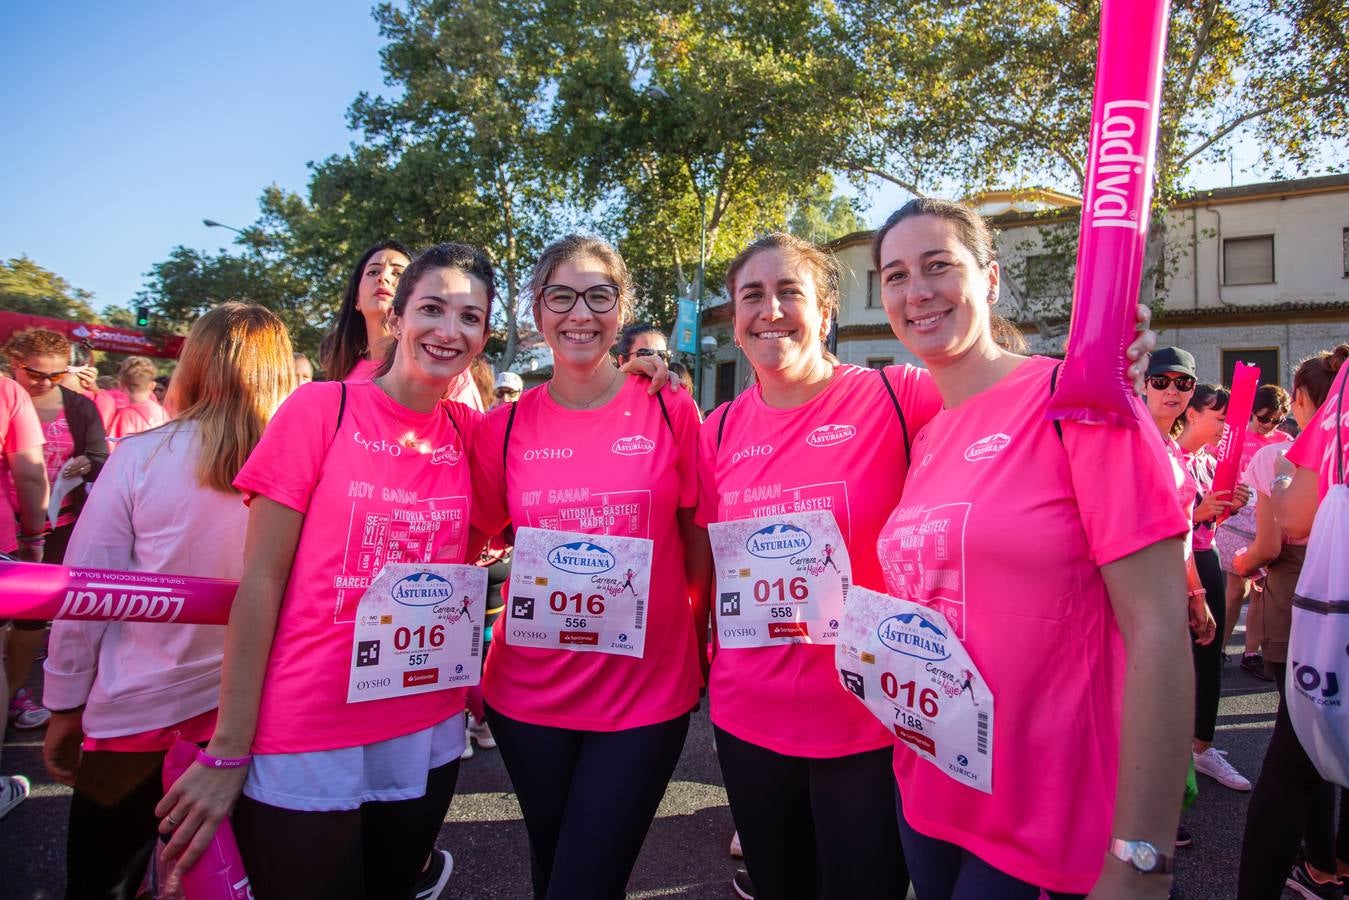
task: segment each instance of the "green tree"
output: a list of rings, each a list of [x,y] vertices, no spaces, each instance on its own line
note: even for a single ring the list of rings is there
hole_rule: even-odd
[[[1050,183],[1080,195],[1084,174],[1097,48],[1099,0],[1029,0],[1016,4],[978,0],[953,5],[939,0],[840,0],[854,54],[865,70],[866,110],[859,136],[841,164],[850,171],[887,180],[916,192]],[[1230,154],[1233,134],[1248,134],[1261,147],[1263,169],[1277,175],[1344,167],[1349,139],[1349,59],[1346,55],[1349,9],[1341,0],[1174,0],[1170,22],[1156,172],[1156,209],[1148,247],[1148,269],[1154,274],[1164,268],[1165,224],[1160,212],[1189,186],[1194,165]],[[1143,299],[1152,300],[1154,277],[1144,278]]]
[[[859,214],[854,201],[834,193],[834,178],[827,174],[820,177],[812,187],[793,202],[785,229],[793,234],[818,244],[822,244],[866,229],[866,224]]]
[[[64,278],[40,266],[24,254],[0,263],[0,309],[27,314],[70,320],[93,322],[103,321],[91,306],[94,298],[90,292],[72,287]]]

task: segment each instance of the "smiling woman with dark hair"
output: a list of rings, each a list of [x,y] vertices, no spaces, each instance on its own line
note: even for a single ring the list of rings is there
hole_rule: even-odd
[[[367,379],[378,365],[388,334],[386,322],[399,280],[411,259],[411,252],[396,240],[384,240],[367,248],[351,272],[333,330],[325,341],[320,362],[327,379],[341,381]]]

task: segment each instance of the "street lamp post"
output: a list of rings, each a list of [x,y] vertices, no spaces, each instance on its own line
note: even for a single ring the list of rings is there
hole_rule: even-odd
[[[208,227],[221,228],[233,231],[237,234],[243,236],[244,232],[241,230],[232,226],[227,225],[208,218],[202,220],[204,226]]]
[[[700,211],[700,253],[697,274],[697,285],[695,303],[695,323],[694,332],[695,354],[695,401],[702,410],[703,383],[705,379],[702,362],[701,319],[703,308],[706,247],[706,218],[705,193],[699,189]]]

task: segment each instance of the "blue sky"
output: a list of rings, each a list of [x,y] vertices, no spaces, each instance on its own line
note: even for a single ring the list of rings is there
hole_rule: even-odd
[[[271,183],[302,194],[309,178],[306,164],[346,150],[354,136],[346,128],[346,109],[360,91],[385,92],[379,62],[380,37],[367,0],[227,0],[223,2],[140,0],[122,4],[53,0],[47,4],[0,2],[0,92],[6,118],[0,149],[0,259],[24,255],[95,295],[96,305],[130,305],[147,271],[179,244],[213,252],[232,243],[233,234],[201,225],[204,217],[242,228],[256,219],[260,192]],[[898,189],[876,187],[864,216],[873,224],[904,199]],[[1225,165],[1202,174],[1199,186],[1227,185],[1229,173]]]
[[[143,275],[178,243],[211,251],[230,244],[232,233],[202,226],[205,217],[242,228],[256,219],[261,190],[271,182],[301,193],[309,179],[305,163],[345,151],[351,140],[344,112],[360,90],[384,91],[379,61],[380,39],[367,2],[305,0],[202,2],[143,0],[123,4],[55,1],[48,3],[0,3],[0,88],[6,119],[0,150],[0,258],[26,255],[95,295],[97,304],[128,304],[143,282]]]

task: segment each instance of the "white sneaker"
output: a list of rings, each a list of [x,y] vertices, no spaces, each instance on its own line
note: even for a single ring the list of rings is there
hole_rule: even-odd
[[[473,758],[474,754],[474,750],[470,731],[466,728],[465,739],[465,747],[460,756],[460,760],[465,760]]]
[[[0,818],[2,818],[29,796],[30,789],[30,782],[25,776],[19,775],[12,776],[0,776]]]
[[[453,870],[453,857],[448,851],[437,848],[432,851],[429,867],[422,875],[414,889],[413,900],[437,900],[444,890]]]
[[[1226,759],[1226,752],[1211,746],[1205,752],[1193,754],[1193,761],[1196,771],[1208,776],[1228,788],[1239,791],[1250,791],[1252,786],[1250,781],[1239,773]]]
[[[738,830],[734,832],[729,845],[729,855],[736,858],[743,858],[743,853],[739,836]]]
[[[492,749],[498,747],[493,735],[487,722],[478,722],[473,716],[468,717],[468,733],[481,749]]]

